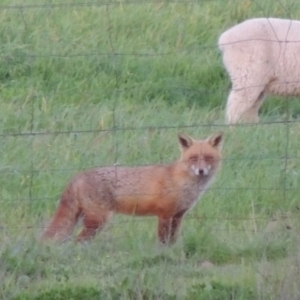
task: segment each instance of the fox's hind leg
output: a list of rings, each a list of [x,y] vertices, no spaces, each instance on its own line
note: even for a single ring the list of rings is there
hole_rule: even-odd
[[[112,216],[112,212],[109,211],[89,210],[89,212],[83,212],[83,225],[84,227],[78,235],[76,240],[80,242],[90,240],[96,235],[97,231],[101,230],[109,220]]]
[[[158,237],[161,243],[164,244],[172,244],[176,241],[179,229],[184,215],[187,210],[182,210],[170,218],[161,218],[160,216],[158,223]]]

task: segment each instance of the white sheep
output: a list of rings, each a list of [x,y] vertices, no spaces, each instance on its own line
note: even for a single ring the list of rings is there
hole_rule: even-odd
[[[247,20],[233,27],[221,34],[219,38],[218,44],[223,56],[223,61],[227,71],[231,79],[232,87],[226,105],[226,119],[229,124],[233,124],[243,120],[247,122],[258,122],[258,112],[264,100],[266,94],[285,96],[295,96],[300,95],[300,22],[295,20],[280,19],[272,18],[257,18]]]

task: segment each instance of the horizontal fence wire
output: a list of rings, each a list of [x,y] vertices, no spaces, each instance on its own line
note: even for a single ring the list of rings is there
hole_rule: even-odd
[[[231,127],[261,127],[266,125],[287,124],[297,124],[300,122],[297,120],[289,120],[287,121],[263,121],[258,124],[254,123],[241,123],[232,125],[226,124],[220,123],[222,124],[202,124],[194,125],[196,124],[186,125],[178,125],[174,126],[170,125],[152,126],[128,127],[120,127],[116,126],[115,128],[100,129],[80,130],[56,131],[51,132],[47,131],[26,132],[6,133],[1,133],[0,137],[19,136],[34,136],[47,135],[45,136],[54,135],[79,134],[92,133],[110,132],[121,131],[137,131],[154,130],[173,129],[196,128],[214,127],[218,127],[222,128],[226,127],[230,128]]]
[[[283,213],[282,215],[266,217],[235,217],[237,216],[231,217],[213,217],[199,216],[191,213],[191,215],[185,218],[186,222],[188,222],[188,220],[197,220],[201,221],[210,220],[221,220],[232,221],[236,220],[243,221],[260,220],[271,221],[290,220],[295,219],[299,220],[300,218],[300,211],[294,213],[290,212],[285,214]],[[156,221],[157,218],[152,216],[143,217],[139,216],[135,216],[131,218],[130,217],[130,221],[126,220],[116,220],[108,225],[110,227],[118,227],[120,223],[121,224],[131,223],[138,223],[151,222]],[[26,228],[28,229],[30,228],[34,229],[35,228],[45,228],[45,226],[28,225]],[[22,226],[9,226],[9,228],[22,228]],[[61,228],[58,225],[57,228]]]
[[[76,7],[80,8],[80,7],[103,6],[126,5],[134,5],[157,4],[162,4],[160,3],[169,4],[198,4],[202,2],[210,2],[223,1],[221,0],[204,0],[198,1],[200,0],[188,1],[179,1],[175,0],[159,1],[161,0],[153,1],[143,0],[141,1],[106,1],[79,3],[60,3],[38,4],[16,5],[0,5],[0,9],[32,9],[39,8],[44,9],[51,8],[49,9],[56,8],[65,8]]]

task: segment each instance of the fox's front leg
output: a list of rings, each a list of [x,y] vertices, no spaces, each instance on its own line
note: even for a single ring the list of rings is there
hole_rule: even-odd
[[[176,241],[178,232],[184,215],[186,211],[187,210],[182,210],[170,218],[159,217],[158,224],[158,237],[161,243],[164,244],[172,244]]]

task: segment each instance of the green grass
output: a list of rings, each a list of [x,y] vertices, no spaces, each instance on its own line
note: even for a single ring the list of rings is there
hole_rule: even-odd
[[[300,173],[299,126],[300,101],[293,99],[269,98],[262,108],[260,120],[279,123],[253,126],[239,126],[231,130],[224,126],[224,108],[230,84],[217,47],[218,35],[227,28],[249,17],[267,16],[297,18],[300,12],[300,5],[291,0],[257,2],[248,0],[172,2],[130,2],[122,1],[117,4],[101,5],[110,1],[98,1],[98,5],[42,6],[48,2],[0,0],[0,98],[0,299],[7,299],[261,299],[298,299],[300,266],[299,247],[300,214],[299,193]],[[225,133],[223,166],[213,186],[184,220],[180,236],[176,244],[171,248],[159,246],[156,240],[156,219],[121,216],[115,216],[103,232],[99,233],[92,243],[79,245],[69,241],[61,245],[44,245],[37,242],[38,236],[53,213],[61,191],[68,181],[77,171],[95,166],[116,164],[133,166],[174,161],[179,155],[176,137],[179,130],[200,138],[222,129]],[[6,7],[25,4],[23,9]]]

